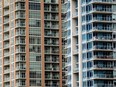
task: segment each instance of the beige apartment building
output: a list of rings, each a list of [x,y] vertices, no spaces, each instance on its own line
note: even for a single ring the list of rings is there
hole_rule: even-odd
[[[65,61],[64,56],[62,52],[62,33],[61,4],[61,0],[0,0],[0,62],[0,87],[64,87],[63,84],[65,84],[65,80],[63,68],[62,68]]]

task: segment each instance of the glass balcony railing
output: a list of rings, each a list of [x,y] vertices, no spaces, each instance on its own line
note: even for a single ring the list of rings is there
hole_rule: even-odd
[[[4,84],[4,87],[10,87],[10,83],[6,83],[8,84]]]
[[[4,48],[8,48],[10,46],[9,43],[8,44],[4,44]]]
[[[16,70],[25,70],[26,68],[26,66],[16,66]]]
[[[10,63],[10,61],[9,60],[5,60],[4,63],[4,65],[9,65]]]
[[[25,44],[25,40],[16,40],[16,44]]]
[[[25,2],[25,0],[14,0],[17,2]]]
[[[25,27],[25,23],[16,23],[16,27]]]
[[[16,87],[26,87],[24,83],[24,79],[23,82],[16,82]]]
[[[46,82],[46,86],[49,87],[59,87],[59,84],[53,85],[55,84],[47,83]]]
[[[4,24],[8,23],[9,22],[9,18],[5,19],[4,20]]]
[[[10,68],[8,68],[4,70],[4,73],[10,73]]]
[[[4,38],[4,40],[8,40],[9,39],[9,35],[5,35]]]
[[[113,84],[107,84],[103,83],[105,84],[97,83],[99,84],[94,84],[94,87],[114,87]]]
[[[44,3],[54,3],[54,4],[58,3],[58,0],[44,0]]]
[[[55,8],[49,9],[49,7],[46,7],[45,6],[44,11],[49,11],[58,12],[58,8]]]
[[[97,27],[93,27],[93,30],[97,30],[106,31],[112,31],[112,27],[103,27],[99,26]]]
[[[114,2],[116,1],[108,0],[93,0],[90,2],[98,2],[109,3]]]
[[[48,33],[44,35],[47,36],[54,36],[52,37],[56,36],[54,37],[58,36],[58,33]]]
[[[16,14],[16,18],[25,18],[25,14],[23,13],[18,13],[20,14]]]
[[[4,77],[4,82],[9,81],[10,81],[10,76],[5,78]]]
[[[55,70],[56,71],[60,69],[57,67],[52,68],[54,67],[45,67],[45,70],[51,70],[49,71],[53,70],[54,71]]]
[[[9,31],[9,27],[4,27],[4,32],[5,32]]]
[[[113,75],[111,74],[94,74],[94,78],[113,78]]]
[[[59,62],[58,57],[57,59],[53,58],[54,59],[50,58],[45,58],[45,61],[48,62]]]
[[[22,79],[26,78],[26,75],[19,74],[15,76],[17,77],[15,78],[19,78]]]
[[[24,10],[25,9],[25,5],[21,6],[20,7],[20,3],[17,7],[16,5],[16,10]]]
[[[98,45],[96,46],[94,46],[93,49],[102,49],[107,50],[105,49],[109,50],[113,50],[113,48],[114,47],[110,46]]]
[[[9,14],[9,10],[5,10],[4,12],[4,16],[5,15]]]
[[[104,12],[112,12],[112,9],[110,8],[102,8],[102,9],[98,7],[97,9],[97,7],[93,7],[93,11],[97,11]]]
[[[93,21],[112,21],[112,18],[110,17],[93,17]]]
[[[95,36],[94,35],[93,40],[113,40],[113,38],[108,36]]]
[[[25,62],[25,57],[17,56],[16,58],[16,62],[21,61]]]
[[[102,64],[97,64],[92,67],[97,68],[101,68],[99,69],[107,68],[112,69],[113,67],[113,63],[112,65],[106,64],[108,65]]]
[[[25,46],[17,46],[16,48],[16,52],[25,52]]]
[[[113,59],[113,55],[94,55],[93,58],[94,58],[97,59],[95,58],[104,59]]]
[[[9,56],[11,54],[8,52],[4,52],[4,56]]]

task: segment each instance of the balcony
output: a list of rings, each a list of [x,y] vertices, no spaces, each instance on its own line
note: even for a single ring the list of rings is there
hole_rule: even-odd
[[[108,0],[92,0],[91,2],[103,3],[109,3],[116,2],[116,1]]]
[[[8,52],[4,52],[4,57],[9,56],[11,54]]]
[[[26,70],[26,65],[22,66],[16,66],[16,70]]]
[[[25,12],[17,12],[16,16],[17,20],[18,18],[23,19],[25,18]]]
[[[4,18],[4,24],[10,23],[9,22],[9,18]]]
[[[15,0],[15,2],[25,2],[25,0]]]
[[[26,75],[24,74],[17,74],[16,77],[18,79],[26,79]]]
[[[4,32],[8,32],[9,31],[9,27],[5,27],[4,25]]]
[[[45,36],[50,37],[58,37],[58,33],[46,33]]]
[[[10,87],[10,83],[6,83],[5,82],[4,87]]]
[[[49,50],[45,50],[45,53],[48,54],[59,54],[59,51],[57,50],[52,50],[54,51]]]
[[[45,62],[51,63],[55,63],[59,62],[58,58],[56,59],[54,58],[50,58],[46,57],[45,60]]]
[[[25,55],[21,55],[19,54],[17,55],[16,56],[16,62],[26,62],[25,59]]]
[[[51,18],[51,17],[47,15],[48,16],[44,16],[45,21],[46,20],[50,20]]]
[[[45,25],[45,30],[46,28],[49,29],[58,29],[59,27],[60,26],[56,25],[51,24],[51,26],[49,25]]]
[[[19,36],[25,36],[25,29],[17,29],[16,31],[16,35]]]
[[[49,3],[58,4],[58,0],[45,0],[44,3],[48,4]]]
[[[19,23],[16,23],[16,27],[25,27],[25,22],[23,21]]]
[[[102,84],[98,83],[99,84],[94,84],[94,87],[114,87],[113,84],[104,84],[106,83]]]
[[[106,64],[108,65],[104,64],[97,64],[92,66],[97,69],[106,69],[104,70],[108,69],[112,70],[113,68],[113,63],[112,65]]]
[[[19,1],[16,5],[16,10],[25,10],[25,3],[19,3]]]
[[[113,55],[94,55],[93,58],[99,60],[109,60],[113,59]]]
[[[73,51],[74,56],[75,55],[78,54],[78,49],[77,49]]]
[[[25,45],[25,37],[17,37],[16,40],[16,44],[17,44],[20,45],[18,44]]]
[[[16,44],[25,44],[25,40],[16,40]]]
[[[58,7],[56,8],[52,8],[51,11],[54,12],[58,12]]]
[[[57,67],[45,67],[45,71],[59,71],[59,68]]]
[[[6,82],[10,81],[10,76],[4,78],[4,82]]]
[[[4,49],[10,48],[8,47],[10,46],[9,43],[5,44],[4,45]]]
[[[46,42],[45,45],[52,46],[58,46],[60,44],[53,42],[55,43],[50,42]]]
[[[80,72],[79,71],[79,68],[75,67],[77,68],[74,68],[73,72],[76,73]]]
[[[111,51],[114,49],[112,48],[114,47],[110,46],[98,45],[97,46],[93,46],[93,49],[96,50],[100,50]]]
[[[104,13],[108,12],[106,13],[110,12],[111,14],[112,10],[111,8],[105,8],[101,7],[103,8],[97,7],[93,7],[93,11],[97,12],[95,11],[102,12],[106,12]]]
[[[8,40],[9,39],[9,35],[7,34],[8,35],[4,34],[4,40]]]
[[[59,54],[59,50],[55,49],[57,50],[52,50],[52,53]]]
[[[98,41],[112,41],[113,40],[112,36],[108,37],[110,36],[95,36],[94,35],[93,40]]]
[[[8,0],[4,0],[4,7],[5,7],[9,6],[9,2],[6,1]]]
[[[93,31],[97,31],[106,32],[112,32],[112,26],[110,27],[103,27],[99,26],[97,27],[93,27]]]
[[[110,17],[93,17],[93,21],[98,22],[96,21],[103,22],[112,22],[112,18]]]
[[[9,13],[9,9],[5,9],[7,10],[4,10],[4,15],[8,15]]]
[[[26,87],[25,82],[25,80],[20,81],[20,80],[16,82],[16,87]]]
[[[9,65],[10,63],[10,61],[8,60],[4,60],[4,65]]]
[[[22,52],[20,53],[25,53],[25,46],[17,46],[16,48],[16,52],[18,53]]]
[[[94,78],[101,79],[113,79],[113,75],[111,74],[112,75],[108,74],[94,74]]]
[[[49,7],[45,7],[44,10],[44,11],[51,12],[58,12],[58,8],[53,8],[49,9]]]
[[[50,87],[60,87],[60,85],[58,84],[46,83],[45,86]]]
[[[57,76],[45,76],[46,80],[51,80],[49,79],[54,80],[52,79],[56,80],[59,80],[59,77]]]
[[[54,16],[51,16],[51,20],[57,21],[58,19],[58,15]]]
[[[25,49],[16,49],[16,53],[25,53]]]
[[[4,73],[10,73],[10,68],[6,68],[8,69],[4,69]]]

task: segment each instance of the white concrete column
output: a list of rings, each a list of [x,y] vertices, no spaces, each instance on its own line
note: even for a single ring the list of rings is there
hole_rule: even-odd
[[[79,44],[79,87],[80,87],[84,86],[82,84],[82,23],[81,18],[82,20],[81,13],[81,8],[82,10],[81,5],[81,0],[78,0],[78,38],[79,42],[78,40]]]

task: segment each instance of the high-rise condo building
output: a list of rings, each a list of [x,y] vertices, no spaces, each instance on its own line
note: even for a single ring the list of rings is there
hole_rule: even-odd
[[[69,87],[116,87],[116,0],[64,0],[64,8],[66,8],[66,10],[64,13],[65,20],[63,24],[64,26],[63,25],[65,34],[66,32],[66,37],[65,39],[67,42],[65,49],[67,50],[66,59],[67,57],[67,65],[66,63],[67,71],[67,80],[66,85]]]
[[[61,0],[0,0],[0,87],[63,87],[63,86],[65,79],[62,75],[64,75],[62,65],[64,65],[65,60],[64,58],[63,60],[64,56],[62,53],[62,29],[61,8]]]

